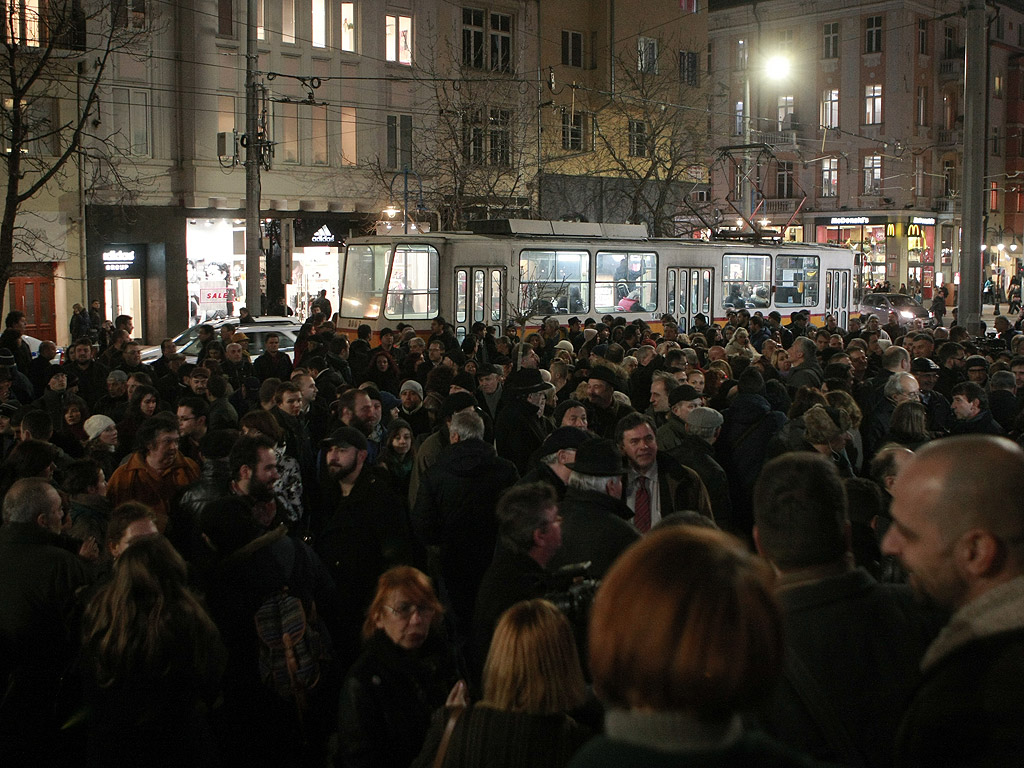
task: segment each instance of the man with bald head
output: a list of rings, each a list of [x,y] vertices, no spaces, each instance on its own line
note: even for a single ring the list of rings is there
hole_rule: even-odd
[[[1024,751],[1024,567],[1024,497],[1021,493],[1021,480],[1024,476],[1024,451],[1011,441],[989,435],[967,435],[936,441],[921,448],[893,484],[892,524],[882,543],[883,552],[898,557],[910,575],[911,584],[920,595],[954,612],[949,622],[930,647],[922,660],[923,680],[903,722],[896,750],[896,766],[1018,766]]]

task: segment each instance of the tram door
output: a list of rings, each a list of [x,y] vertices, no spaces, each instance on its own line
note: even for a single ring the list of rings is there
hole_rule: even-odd
[[[837,270],[833,269],[826,272],[826,300],[825,313],[836,315],[838,324],[842,329],[847,327],[849,316],[851,270]]]
[[[499,326],[496,335],[500,336],[503,330],[506,312],[505,301],[505,269],[498,267],[472,266],[456,266],[454,274],[454,286],[455,304],[453,316],[457,339],[461,342],[465,339],[474,323],[481,322],[488,326]]]
[[[714,278],[712,268],[678,268],[672,267],[667,270],[667,296],[666,311],[677,319],[680,332],[689,332],[696,314],[703,313],[711,322],[712,316]]]

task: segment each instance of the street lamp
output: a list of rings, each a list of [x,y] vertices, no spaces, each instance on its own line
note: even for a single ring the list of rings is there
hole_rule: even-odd
[[[751,216],[754,211],[754,187],[750,180],[750,176],[752,169],[752,161],[750,148],[751,142],[751,123],[752,119],[751,98],[751,80],[749,67],[745,68],[743,112],[744,142],[747,148],[744,153],[744,167],[742,204],[746,209],[743,213],[745,218]],[[790,58],[782,54],[776,54],[765,60],[763,75],[769,80],[778,81],[785,79],[790,75],[791,63]]]
[[[419,174],[405,166],[402,171],[395,173],[390,182],[389,187],[389,203],[381,212],[391,220],[400,211],[393,202],[394,192],[394,182],[399,176],[403,176],[403,233],[408,235],[409,227],[409,177],[410,173],[415,177],[418,187],[417,212],[424,211],[422,180]],[[418,226],[414,224],[414,229],[418,230]]]

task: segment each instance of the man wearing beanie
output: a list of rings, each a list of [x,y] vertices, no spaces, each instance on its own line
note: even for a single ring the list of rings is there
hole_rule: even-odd
[[[415,438],[429,433],[431,429],[429,414],[422,404],[424,393],[422,385],[414,379],[408,379],[401,385],[399,395],[401,402],[399,417],[408,422]]]

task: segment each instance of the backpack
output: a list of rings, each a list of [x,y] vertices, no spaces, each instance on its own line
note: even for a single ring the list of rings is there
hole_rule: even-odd
[[[307,695],[320,682],[322,669],[330,659],[329,643],[320,630],[314,603],[308,614],[302,600],[291,594],[286,586],[271,593],[256,611],[255,623],[259,644],[259,669],[262,682],[283,699],[294,701],[301,715],[308,706]]]

